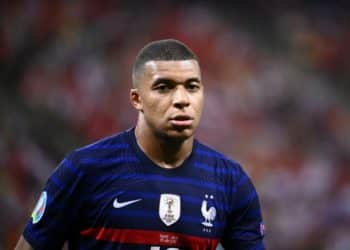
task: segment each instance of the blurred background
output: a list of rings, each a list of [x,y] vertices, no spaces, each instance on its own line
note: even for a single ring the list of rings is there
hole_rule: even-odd
[[[199,56],[207,95],[204,115],[197,137],[241,163],[252,178],[260,195],[266,227],[266,245],[269,250],[350,250],[350,83],[350,8],[346,1],[247,1],[243,4],[232,4],[209,1],[110,1],[89,0],[64,1],[15,0],[0,2],[0,228],[0,250],[13,248],[30,214],[48,176],[58,163],[69,151],[102,137],[121,131],[135,125],[136,113],[129,104],[128,95],[131,84],[131,67],[137,52],[148,42],[155,39],[176,38],[188,44]]]

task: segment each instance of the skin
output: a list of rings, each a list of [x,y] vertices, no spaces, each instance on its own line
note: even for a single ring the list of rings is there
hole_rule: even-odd
[[[15,248],[15,250],[33,250],[33,249],[30,245],[25,239],[23,236],[21,236]]]
[[[204,96],[200,68],[196,60],[179,60],[175,61],[148,61],[144,66],[142,71],[135,80],[137,88],[131,90],[130,95],[131,103],[138,111],[138,119],[135,131],[136,138],[138,143],[141,148],[149,158],[161,167],[166,168],[174,168],[180,165],[188,157],[192,150],[194,133],[198,126],[203,108]]]
[[[204,96],[200,68],[196,60],[179,60],[177,61],[148,61],[144,66],[142,71],[137,76],[133,78],[135,88],[131,89],[130,94],[130,100],[133,106],[138,112],[138,118],[135,130],[135,134],[138,144],[148,157],[160,167],[169,169],[179,167],[190,154],[192,150],[194,137],[194,133],[198,126],[201,116],[203,108]],[[31,250],[33,249],[23,236],[21,236],[14,250]]]

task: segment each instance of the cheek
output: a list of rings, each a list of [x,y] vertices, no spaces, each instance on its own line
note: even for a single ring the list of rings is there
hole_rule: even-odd
[[[149,96],[148,101],[149,105],[153,107],[155,109],[162,110],[166,110],[171,104],[171,95],[162,95],[154,94]]]
[[[143,108],[149,110],[151,110],[155,105],[155,99],[152,95],[148,94],[147,95],[143,95],[141,100]]]
[[[201,113],[203,109],[204,104],[204,100],[203,96],[201,96],[197,98],[195,102],[195,109],[197,113]]]
[[[152,114],[152,116],[158,116],[163,115],[166,109],[166,103],[164,98],[150,98],[152,97],[146,99],[143,104],[144,110],[146,112],[150,114]]]
[[[148,101],[147,105],[151,112],[158,112],[160,111],[162,106],[161,101],[162,100],[152,99]]]

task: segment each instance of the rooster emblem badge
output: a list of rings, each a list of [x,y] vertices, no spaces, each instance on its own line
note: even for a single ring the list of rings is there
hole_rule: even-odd
[[[215,207],[212,206],[208,208],[208,201],[206,201],[210,198],[212,201],[214,198],[214,196],[212,195],[208,196],[206,193],[205,198],[202,202],[201,209],[202,216],[203,216],[205,220],[201,224],[207,227],[213,227],[212,221],[213,222],[216,216],[216,211]]]

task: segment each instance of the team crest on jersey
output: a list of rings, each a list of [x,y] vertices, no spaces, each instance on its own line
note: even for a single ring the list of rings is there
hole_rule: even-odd
[[[173,224],[179,220],[181,212],[181,200],[179,195],[171,194],[161,194],[160,198],[159,209],[159,214],[160,218],[165,225],[169,226]]]
[[[32,223],[35,224],[39,222],[44,214],[46,206],[47,198],[47,192],[45,191],[44,190],[41,194],[39,199],[33,211],[31,216],[32,218]]]
[[[205,198],[202,202],[201,211],[203,218],[204,216],[204,221],[202,221],[202,225],[203,225],[206,227],[213,227],[213,223],[211,223],[215,220],[216,214],[216,208],[213,206],[208,206],[208,201],[214,199],[214,196],[212,195],[208,196],[206,193]]]

